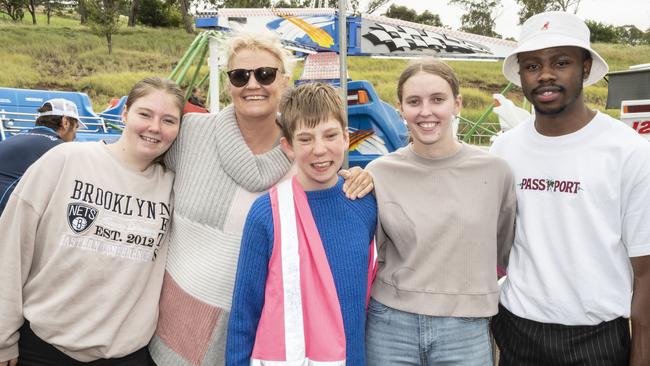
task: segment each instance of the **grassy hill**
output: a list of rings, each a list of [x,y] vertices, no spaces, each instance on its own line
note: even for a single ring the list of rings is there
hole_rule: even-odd
[[[45,25],[45,18],[39,17],[39,25],[15,24],[0,20],[0,44],[3,48],[3,55],[0,59],[0,86],[11,87],[83,91],[89,94],[96,111],[102,111],[111,98],[125,95],[134,82],[148,75],[168,75],[195,37],[179,29],[158,29],[142,27],[124,28],[113,39],[113,53],[109,56],[104,39],[91,33],[87,27],[78,25],[78,20],[59,17],[53,18],[52,25]],[[464,103],[463,116],[475,121],[491,102],[493,93],[500,92],[507,83],[501,72],[501,62],[473,62],[449,61],[459,76]],[[396,104],[396,83],[400,72],[408,62],[404,60],[374,59],[363,57],[350,57],[348,62],[350,78],[370,80],[383,100]],[[625,70],[631,65],[648,62],[650,58],[650,46],[634,46],[595,44],[595,48],[609,63],[611,70]],[[586,99],[592,107],[603,111],[607,95],[607,86],[605,80],[585,89]],[[524,99],[521,92],[516,88],[507,96],[519,103]],[[612,116],[618,116],[618,110],[606,110]],[[299,64],[294,75],[299,76],[301,68]],[[491,121],[496,121],[496,116],[490,116]]]

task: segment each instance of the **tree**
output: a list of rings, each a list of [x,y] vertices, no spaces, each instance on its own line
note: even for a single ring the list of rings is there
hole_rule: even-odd
[[[140,5],[140,0],[131,0],[131,5],[129,10],[128,25],[130,27],[135,27],[136,23],[136,19],[138,14],[138,12]]]
[[[421,14],[417,15],[415,22],[418,23],[433,26],[442,27],[443,25],[440,18],[438,14],[434,14],[426,10]]]
[[[457,5],[464,9],[467,13],[461,16],[461,26],[460,30],[476,34],[492,37],[501,37],[498,33],[495,32],[495,20],[500,15],[500,11],[502,6],[500,0],[449,0],[449,4]]]
[[[515,0],[521,7],[518,13],[519,15],[519,24],[523,24],[527,19],[534,15],[548,11],[561,11],[568,12],[571,7],[573,7],[573,13],[576,14],[581,0]]]
[[[617,34],[616,30],[613,26],[609,25],[603,23],[590,20],[586,20],[585,22],[590,31],[590,42],[612,43],[616,43],[617,39]]]
[[[57,0],[43,0],[43,2],[42,2],[47,20],[47,24],[50,25],[51,17],[53,12],[57,10],[61,9],[65,6],[64,2]]]
[[[367,14],[371,14],[383,6],[389,3],[392,0],[370,0],[367,6],[366,12]]]
[[[644,39],[644,33],[635,26],[633,25],[625,25],[623,26],[616,27],[617,43],[625,44],[630,45],[638,45],[642,43]]]
[[[523,24],[527,19],[534,15],[548,11],[555,10],[559,9],[553,0],[516,0],[521,7],[518,13],[519,17],[519,25]]]
[[[182,17],[176,3],[164,0],[141,0],[140,6],[140,10],[137,14],[137,21],[145,25],[155,27],[179,27],[182,23]]]
[[[417,17],[417,13],[414,9],[408,8],[405,6],[399,6],[392,4],[383,15],[391,18],[404,20],[406,21],[415,22]]]
[[[87,10],[86,1],[88,0],[78,0],[78,12],[80,16],[80,24],[84,25],[87,24],[88,17]]]
[[[97,35],[105,37],[107,41],[108,53],[112,54],[112,36],[118,32],[119,28],[119,17],[122,10],[126,5],[125,0],[86,0],[85,4],[91,29]]]
[[[39,4],[40,2],[36,0],[27,0],[25,4],[26,4],[26,8],[30,14],[32,19],[33,25],[37,25],[36,14],[36,8]]]
[[[0,13],[6,14],[10,17],[12,21],[16,22],[22,20],[24,17],[23,7],[26,5],[26,0],[0,0]]]
[[[582,0],[553,0],[553,2],[557,5],[558,9],[568,13],[570,7],[574,6],[574,12],[572,13],[577,14],[578,8],[581,1]]]

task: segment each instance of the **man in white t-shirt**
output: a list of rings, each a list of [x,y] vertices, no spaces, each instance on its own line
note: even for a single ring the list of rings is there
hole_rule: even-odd
[[[500,365],[650,365],[650,144],[621,122],[586,107],[582,88],[600,80],[608,71],[607,63],[589,46],[590,32],[584,22],[574,15],[561,12],[548,12],[533,16],[524,23],[517,49],[504,60],[503,71],[507,79],[521,87],[526,97],[535,108],[535,116],[499,137],[490,150],[507,160],[514,172],[518,205],[515,240],[510,256],[507,278],[502,288],[500,312],[493,320],[493,332],[500,351]]]

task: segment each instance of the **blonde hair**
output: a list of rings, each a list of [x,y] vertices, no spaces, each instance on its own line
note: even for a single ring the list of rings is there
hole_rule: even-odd
[[[284,93],[280,103],[280,114],[279,124],[281,128],[283,137],[285,137],[291,145],[294,132],[300,124],[309,128],[313,128],[322,122],[332,117],[336,119],[340,124],[343,131],[345,131],[345,107],[341,98],[337,91],[331,86],[327,84],[319,82],[306,83],[288,90]]]
[[[239,33],[227,41],[226,48],[227,67],[230,68],[232,61],[239,51],[244,50],[265,51],[270,53],[280,62],[281,66],[280,73],[291,77],[293,69],[293,63],[291,59],[291,53],[283,48],[279,37],[271,33]]]
[[[457,97],[460,93],[458,80],[453,69],[447,64],[435,58],[425,58],[410,63],[402,73],[399,78],[397,86],[397,91],[398,101],[402,104],[403,90],[403,86],[405,82],[416,74],[421,71],[427,73],[441,77],[444,80],[448,83],[452,91],[453,96]]]

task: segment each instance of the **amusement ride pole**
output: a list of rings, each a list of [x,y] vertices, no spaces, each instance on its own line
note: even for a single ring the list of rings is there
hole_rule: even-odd
[[[340,92],[344,107],[344,121],[346,126],[348,126],[347,105],[348,105],[347,96],[347,20],[347,15],[346,6],[347,0],[339,0],[338,18],[339,55],[340,61],[339,65],[340,73]],[[347,169],[349,165],[347,149],[346,151],[343,168]]]
[[[214,37],[209,37],[209,56],[208,60],[209,66],[209,79],[210,113],[216,113],[219,111],[220,97],[220,75],[221,71],[219,67],[219,41]]]

